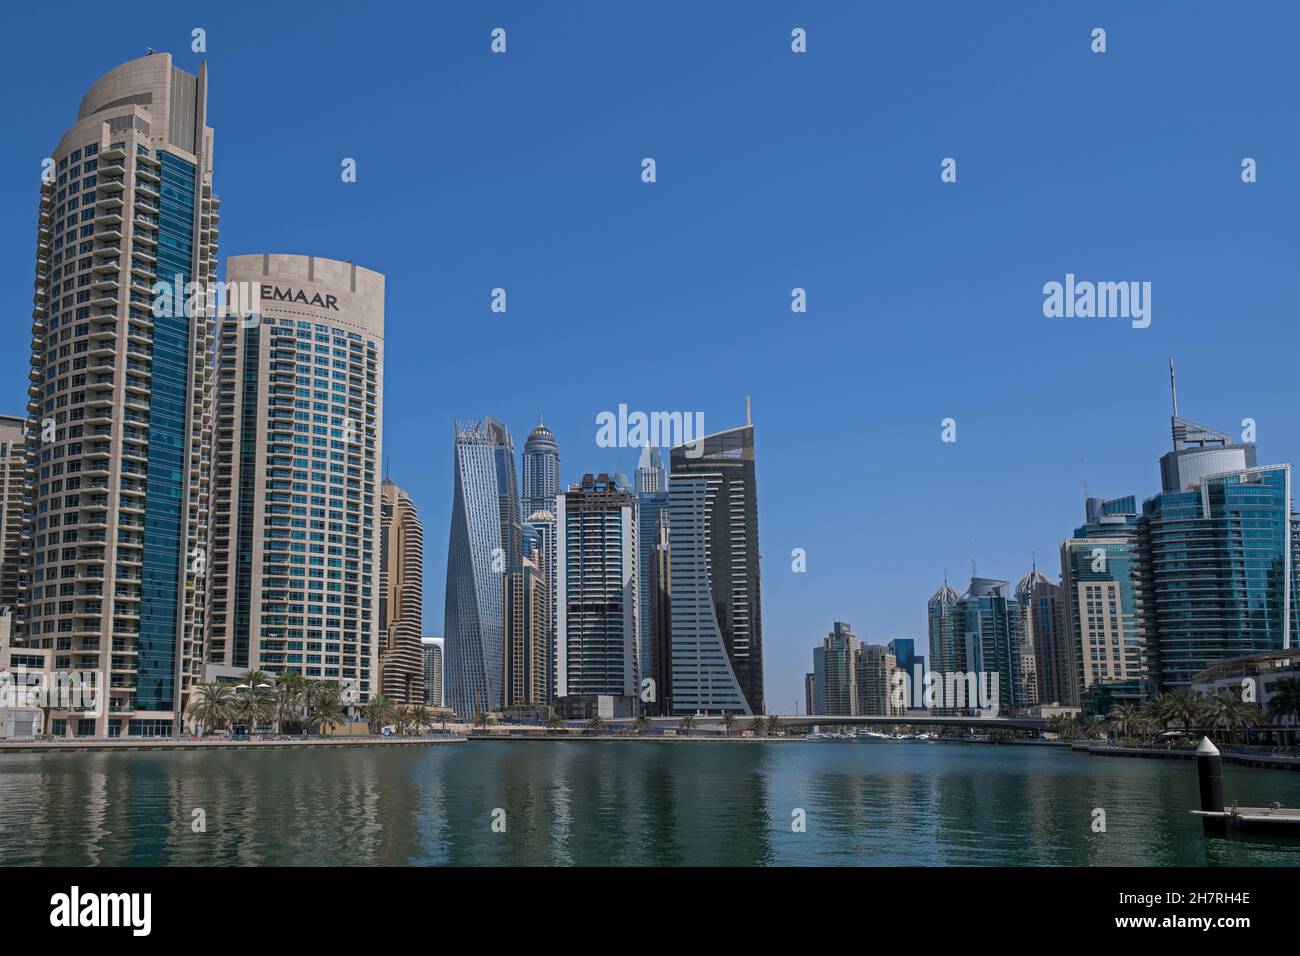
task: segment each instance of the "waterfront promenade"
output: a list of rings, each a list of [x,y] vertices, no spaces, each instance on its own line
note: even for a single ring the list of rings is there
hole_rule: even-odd
[[[284,749],[289,750],[334,748],[439,746],[466,742],[466,737],[455,735],[398,736],[366,735],[362,736],[331,736],[244,738],[192,737],[170,738],[73,738],[45,739],[33,738],[0,740],[0,753],[109,752],[237,750],[250,749]]]

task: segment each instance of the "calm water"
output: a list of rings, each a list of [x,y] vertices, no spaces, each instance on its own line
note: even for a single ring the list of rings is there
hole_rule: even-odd
[[[542,741],[477,743],[432,748],[257,752],[0,755],[0,865],[231,865],[572,864],[687,865],[848,864],[1175,865],[1300,864],[1300,842],[1204,838],[1190,810],[1198,804],[1193,763],[1093,757],[1058,749],[929,743],[716,744],[657,742]],[[1300,805],[1300,774],[1227,766],[1225,794],[1243,805]],[[1107,833],[1092,833],[1093,808],[1105,809]],[[792,811],[806,811],[806,833],[792,833]],[[206,833],[190,829],[195,808],[206,811]],[[507,833],[492,832],[493,810],[504,809]]]

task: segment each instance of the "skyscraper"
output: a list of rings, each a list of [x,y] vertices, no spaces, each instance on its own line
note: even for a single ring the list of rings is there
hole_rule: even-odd
[[[54,649],[53,669],[110,672],[107,706],[99,716],[68,720],[75,734],[150,735],[175,733],[191,686],[200,679],[205,618],[208,485],[211,316],[204,306],[195,307],[188,289],[213,285],[219,200],[212,196],[212,130],[206,126],[206,67],[196,76],[174,67],[169,53],[153,53],[118,66],[101,77],[82,98],[75,122],[50,154],[52,163],[41,185],[26,468],[38,521],[19,564],[30,569],[19,583],[19,636],[36,647]]]
[[[379,659],[382,692],[390,700],[400,704],[416,704],[424,701],[422,648],[423,530],[417,510],[406,492],[387,478],[382,482],[379,632],[380,636]]]
[[[502,578],[507,568],[519,565],[522,549],[522,533],[512,440],[504,424],[487,417],[482,423],[456,424],[452,510],[449,539],[445,610],[445,639],[448,705],[462,718],[502,708],[504,701],[504,618]]]
[[[556,498],[560,491],[560,459],[557,442],[553,434],[542,421],[529,434],[524,446],[522,457],[522,515],[528,516],[539,510],[555,514]]]
[[[1045,672],[1055,686],[1061,704],[1108,712],[1115,702],[1139,704],[1149,696],[1146,642],[1140,629],[1137,585],[1138,539],[1136,498],[1132,495],[1109,500],[1085,499],[1085,524],[1075,529],[1072,537],[1061,544],[1060,630],[1063,644],[1055,655],[1050,650]],[[1056,695],[1041,695],[1041,700],[1051,703]],[[1061,684],[1063,670],[1069,681]]]
[[[1026,655],[1023,664],[1024,668],[1023,679],[1027,685],[1025,698],[1033,703],[1062,703],[1067,700],[1072,676],[1068,665],[1070,660],[1061,620],[1061,588],[1038,570],[1035,564],[1030,572],[1019,580],[1014,595],[1024,610]]]
[[[660,657],[659,651],[668,641],[668,622],[660,620],[656,613],[661,609],[658,603],[647,598],[651,593],[651,576],[655,567],[655,551],[661,544],[658,531],[661,519],[667,526],[669,498],[666,474],[659,449],[646,444],[642,449],[635,475],[638,510],[639,574],[641,651],[640,674],[655,681],[656,699],[666,699],[664,685],[671,683],[671,674],[662,673]]]
[[[635,475],[635,485],[638,496],[667,490],[667,478],[660,450],[657,446],[646,444],[642,449]]]
[[[214,510],[211,567],[212,611],[207,657],[209,678],[232,676],[251,668],[340,682],[347,706],[361,705],[379,690],[380,602],[386,599],[381,581],[381,469],[385,276],[345,261],[289,254],[231,256],[226,262],[229,287],[253,290],[257,314],[227,314],[221,321],[217,358],[217,451],[214,462]]]
[[[643,618],[650,631],[641,635],[642,644],[649,644],[650,677],[655,681],[654,698],[650,703],[650,710],[657,715],[670,715],[672,698],[671,583],[671,548],[668,511],[660,510],[653,530],[654,544],[648,555],[650,566],[647,592],[640,596],[642,606],[649,605],[649,612]]]
[[[1195,674],[1224,659],[1290,647],[1299,609],[1300,589],[1293,550],[1298,532],[1291,510],[1291,465],[1256,466],[1253,444],[1234,444],[1229,436],[1179,417],[1175,388],[1172,427],[1174,449],[1161,457],[1162,492],[1144,502],[1138,525],[1138,579],[1142,626],[1147,654],[1155,670],[1160,690],[1189,686]]]
[[[824,682],[821,691],[826,714],[836,716],[855,716],[861,713],[858,695],[859,657],[862,645],[847,623],[834,622],[832,631],[822,642]]]
[[[546,564],[540,548],[534,546],[523,556],[520,566],[510,569],[504,577],[504,614],[505,624],[504,657],[505,706],[539,706],[549,703],[549,642],[552,629],[549,618],[551,601],[547,586]]]
[[[925,675],[925,656],[916,654],[914,639],[892,639],[887,646],[889,651],[894,654],[897,668],[905,674],[906,704],[911,707],[923,707],[924,701],[917,699],[916,690],[919,681],[923,683]]]
[[[934,707],[951,712],[944,695],[944,688],[948,675],[965,670],[965,643],[953,612],[961,598],[945,579],[943,585],[927,600],[927,615],[931,668],[935,676],[934,692],[929,699],[913,700],[913,706],[929,706],[932,700]]]
[[[10,611],[9,624],[13,623],[12,613],[17,603],[24,538],[30,534],[30,516],[27,509],[27,497],[24,485],[26,474],[26,419],[0,415],[0,607]]]
[[[898,705],[893,689],[893,682],[897,667],[897,658],[887,646],[865,643],[860,646],[857,657],[855,677],[858,715],[869,716],[892,716],[903,713],[903,707]]]
[[[556,630],[557,607],[556,580],[557,561],[556,544],[556,516],[549,511],[535,511],[524,521],[524,557],[528,556],[531,547],[538,551],[537,559],[542,569],[548,603],[545,656],[546,688],[545,702],[550,704],[555,698],[557,645]]]
[[[443,637],[423,637],[422,648],[424,685],[424,702],[431,707],[444,707],[444,656]]]
[[[1037,703],[1032,694],[1034,685],[1025,672],[1033,668],[1032,651],[1027,649],[1024,607],[1015,599],[1008,582],[973,576],[967,593],[956,599],[947,584],[929,600],[932,650],[937,663],[933,666],[941,673],[934,683],[935,706],[947,712],[969,712],[995,706],[1002,715]],[[975,690],[990,694],[986,699],[975,699]]]
[[[670,450],[670,539],[672,566],[672,701],[674,713],[763,714],[764,706],[762,623],[754,428],[748,423]]]
[[[557,698],[599,696],[636,698],[639,691],[639,637],[636,498],[623,476],[588,475],[557,498],[557,527],[558,645]]]

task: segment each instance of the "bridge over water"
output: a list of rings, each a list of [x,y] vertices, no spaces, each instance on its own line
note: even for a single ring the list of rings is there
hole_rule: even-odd
[[[776,715],[782,727],[811,726],[831,727],[844,726],[890,727],[906,725],[911,726],[968,728],[980,731],[1009,730],[1042,731],[1047,727],[1046,719],[1037,717],[984,717],[923,715],[891,716],[833,716],[825,715],[791,716]],[[674,728],[679,725],[683,715],[669,717],[650,717],[653,725]],[[716,726],[722,722],[723,717],[698,715],[694,717],[696,727]],[[755,718],[736,716],[736,727],[745,730]],[[606,724],[632,724],[633,718],[606,719]]]

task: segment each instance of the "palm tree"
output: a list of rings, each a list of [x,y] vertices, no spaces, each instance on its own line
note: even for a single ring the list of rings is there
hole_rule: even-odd
[[[774,735],[781,731],[782,726],[780,718],[776,715],[769,715],[766,720],[766,730],[769,735]]]
[[[473,717],[473,726],[485,731],[492,722],[492,715],[486,712],[480,711]]]
[[[639,714],[635,719],[633,724],[638,734],[643,734],[650,727],[652,722],[648,716],[644,714]]]
[[[390,723],[394,714],[394,705],[390,698],[382,694],[377,694],[370,697],[365,706],[365,711],[369,732],[378,735],[384,726]]]
[[[1273,686],[1272,695],[1269,702],[1267,715],[1270,720],[1280,722],[1289,717],[1300,723],[1300,678],[1290,677],[1279,679]]]
[[[1187,687],[1181,687],[1168,692],[1164,695],[1167,699],[1166,705],[1173,716],[1172,720],[1179,722],[1185,732],[1190,733],[1201,724],[1207,703],[1198,693]]]
[[[220,730],[229,723],[234,713],[234,691],[232,685],[213,683],[201,683],[195,687],[191,694],[188,709],[190,716],[205,730]]]
[[[679,728],[683,733],[685,735],[689,735],[690,731],[695,727],[696,721],[694,715],[684,715],[679,722]]]
[[[1134,704],[1116,704],[1110,711],[1108,728],[1113,731],[1122,739],[1130,739],[1142,733],[1145,728],[1145,722],[1140,710]]]
[[[432,730],[432,721],[428,707],[422,704],[418,704],[411,708],[410,714],[413,726],[417,734],[424,728]]]
[[[271,686],[267,683],[263,682],[258,684],[248,685],[242,683],[234,688],[235,694],[232,705],[233,717],[244,726],[245,733],[251,735],[255,733],[258,724],[273,717],[275,702],[267,690]],[[249,672],[253,674],[261,672]]]
[[[564,726],[564,720],[557,714],[552,711],[546,722],[546,730],[551,731],[558,730]]]
[[[723,718],[721,722],[725,732],[729,737],[737,722],[734,715],[728,712]]]
[[[756,736],[762,736],[765,730],[766,722],[764,716],[755,716],[750,723],[750,731]]]
[[[1212,729],[1224,732],[1229,742],[1234,744],[1238,731],[1265,723],[1265,719],[1261,710],[1257,705],[1244,702],[1235,691],[1226,688],[1215,692],[1210,696],[1206,710],[1205,720]]]
[[[301,729],[302,717],[309,685],[303,675],[295,671],[289,671],[276,676],[273,695],[274,699],[276,728],[278,733],[296,733]]]
[[[592,733],[600,733],[606,726],[605,721],[597,714],[590,719],[587,725],[587,730]]]
[[[326,726],[332,727],[344,723],[346,719],[342,705],[341,690],[336,682],[320,681],[313,687],[308,699],[307,716],[307,723],[322,734]]]
[[[1074,736],[1075,726],[1073,718],[1068,715],[1059,713],[1054,715],[1047,720],[1047,726],[1063,740],[1068,739]]]

